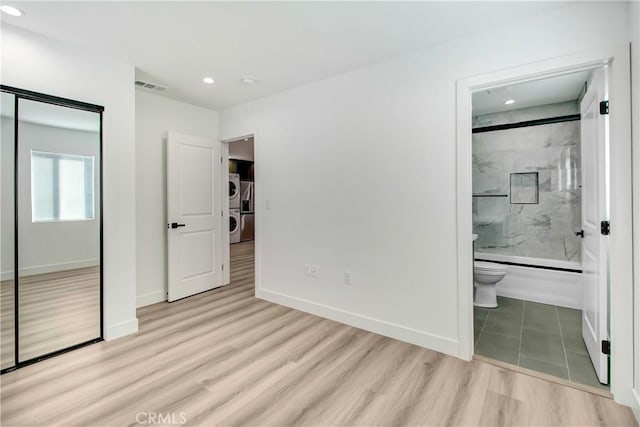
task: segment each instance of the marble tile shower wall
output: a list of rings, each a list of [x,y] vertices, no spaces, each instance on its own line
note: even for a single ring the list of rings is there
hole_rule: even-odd
[[[475,248],[479,252],[565,261],[579,262],[581,257],[581,239],[574,234],[581,229],[581,218],[580,121],[566,122],[473,134],[473,195],[492,194],[510,195],[510,173],[538,172],[539,199],[537,204],[512,204],[509,197],[473,197],[473,232],[479,235]],[[563,103],[474,117],[474,127],[517,122],[579,113],[579,106],[575,103]]]

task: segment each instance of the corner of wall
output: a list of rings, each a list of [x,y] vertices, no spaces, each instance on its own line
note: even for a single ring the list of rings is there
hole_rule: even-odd
[[[136,296],[136,308],[138,308],[150,305],[157,303],[167,301],[166,291],[155,291]]]
[[[104,335],[104,339],[107,341],[111,341],[124,336],[136,333],[138,330],[138,319],[134,318],[127,321],[106,327]]]
[[[271,302],[325,318],[364,330],[409,343],[456,357],[460,356],[459,342],[455,340],[378,319],[303,299],[264,289],[256,289],[256,297]]]

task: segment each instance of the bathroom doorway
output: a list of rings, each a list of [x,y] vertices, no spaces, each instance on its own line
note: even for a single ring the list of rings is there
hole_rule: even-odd
[[[585,385],[608,389],[608,360],[597,344],[608,341],[606,239],[596,228],[596,223],[608,219],[606,164],[607,140],[605,133],[608,116],[598,110],[598,103],[606,98],[606,68],[598,68],[484,90],[473,93],[472,165],[474,256],[474,344],[475,354]]]
[[[605,393],[611,382],[613,394],[627,380],[619,372],[632,372],[619,351],[610,357],[610,341],[629,332],[624,323],[632,313],[610,313],[609,308],[631,292],[630,240],[618,234],[610,235],[609,220],[620,227],[629,226],[631,171],[621,163],[629,154],[631,146],[623,143],[609,148],[608,140],[627,141],[629,137],[629,115],[618,107],[619,115],[608,115],[609,99],[620,107],[630,102],[623,83],[629,79],[628,71],[614,61],[590,60],[577,61],[565,58],[458,81],[458,244],[461,335],[461,354],[548,376]],[[613,372],[615,377],[609,378],[609,364],[622,360]],[[469,324],[469,342],[463,341]],[[474,252],[471,234],[476,235]]]

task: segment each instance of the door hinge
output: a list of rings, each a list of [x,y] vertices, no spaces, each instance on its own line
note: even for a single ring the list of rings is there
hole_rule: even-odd
[[[604,235],[610,235],[610,222],[608,221],[601,221],[601,234]]]
[[[609,340],[603,340],[601,343],[601,349],[602,353],[606,355],[610,355],[611,353],[611,345]]]
[[[601,115],[605,115],[609,114],[609,101],[607,100],[603,100],[605,101],[601,101],[599,105],[599,110]]]
[[[224,270],[224,264],[222,264],[222,270]]]
[[[223,162],[223,157],[221,157],[221,165]]]

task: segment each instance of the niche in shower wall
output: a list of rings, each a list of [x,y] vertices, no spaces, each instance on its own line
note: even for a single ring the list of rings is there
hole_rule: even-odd
[[[473,229],[479,237],[475,245],[476,252],[566,261],[579,262],[581,257],[581,240],[575,234],[581,227],[580,152],[580,120],[492,131],[473,134],[473,193],[477,196],[473,200]],[[575,114],[579,114],[579,105],[573,101],[474,117],[474,128]],[[482,195],[503,195],[507,197],[482,197]],[[523,184],[514,189],[514,176],[516,183]]]
[[[525,173],[510,173],[510,204],[539,204],[539,177],[538,172],[527,172]]]

